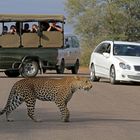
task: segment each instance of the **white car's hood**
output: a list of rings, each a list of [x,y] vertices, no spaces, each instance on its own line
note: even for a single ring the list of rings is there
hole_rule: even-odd
[[[140,57],[126,56],[115,56],[116,60],[117,58],[118,60],[128,64],[136,65],[140,65]]]

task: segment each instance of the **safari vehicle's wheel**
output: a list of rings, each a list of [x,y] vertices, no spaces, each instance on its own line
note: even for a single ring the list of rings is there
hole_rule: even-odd
[[[91,66],[91,68],[90,77],[91,81],[96,81],[97,83],[100,79],[100,78],[95,76],[95,67],[93,63]]]
[[[32,60],[28,61],[25,61],[22,67],[21,68],[20,72],[23,77],[34,77],[38,74],[39,68],[38,63],[35,61],[30,61]]]
[[[111,84],[115,84],[119,81],[116,81],[116,76],[115,67],[113,65],[110,70],[110,82]]]
[[[79,69],[79,64],[80,66],[79,61],[78,59],[72,68],[71,67],[72,74],[77,74]]]
[[[56,69],[57,74],[63,74],[65,69],[65,62],[62,58],[60,66],[59,65]]]
[[[43,68],[43,73],[46,73],[47,69],[45,68]]]
[[[20,75],[19,70],[7,70],[4,72],[5,74],[6,75],[9,77],[18,77]]]

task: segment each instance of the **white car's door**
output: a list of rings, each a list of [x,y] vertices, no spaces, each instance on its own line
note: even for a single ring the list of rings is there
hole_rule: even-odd
[[[94,62],[96,74],[97,76],[106,77],[108,78],[109,77],[110,61],[110,47],[108,50],[109,44],[105,43],[103,45],[102,43],[99,47],[98,45],[99,48],[95,50],[94,55]]]
[[[97,75],[103,75],[103,66],[102,68],[103,55],[98,53],[94,53],[94,59],[95,71]]]
[[[102,65],[103,66],[104,76],[108,78],[110,77],[110,68],[111,62],[111,58],[109,53],[104,53],[103,56],[104,57],[102,61],[103,62]]]

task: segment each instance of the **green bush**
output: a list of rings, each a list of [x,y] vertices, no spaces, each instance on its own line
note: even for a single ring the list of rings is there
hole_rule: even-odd
[[[80,60],[81,64],[80,62],[81,66],[87,66],[88,68],[89,65],[91,53],[92,53],[93,49],[92,49],[88,47],[85,47],[81,49],[81,62]]]

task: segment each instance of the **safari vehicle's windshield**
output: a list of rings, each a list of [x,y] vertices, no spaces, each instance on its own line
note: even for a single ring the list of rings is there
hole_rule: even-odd
[[[62,15],[0,15],[0,46],[1,48],[18,47],[63,47],[63,43],[64,33],[63,35],[64,29],[64,23],[65,17]]]

